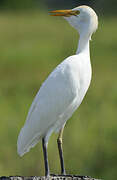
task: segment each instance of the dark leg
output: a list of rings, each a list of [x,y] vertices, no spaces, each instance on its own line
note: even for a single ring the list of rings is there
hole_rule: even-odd
[[[49,170],[48,158],[47,151],[47,144],[44,137],[43,139],[42,137],[42,144],[44,157],[45,171],[45,175],[46,177],[49,176],[50,173]]]
[[[64,127],[60,130],[59,135],[57,141],[59,153],[60,160],[61,168],[61,174],[64,175],[66,174],[64,166],[63,152],[62,145],[62,138]]]

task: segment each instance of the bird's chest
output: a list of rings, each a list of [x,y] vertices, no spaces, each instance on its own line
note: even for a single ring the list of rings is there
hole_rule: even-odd
[[[72,68],[72,72],[71,81],[73,84],[73,89],[72,89],[76,95],[78,103],[79,104],[80,104],[87,91],[90,84],[91,78],[91,68],[90,61],[88,62],[82,61],[80,64],[80,61],[77,65],[77,62]]]
[[[82,101],[88,89],[90,83],[91,77],[91,69],[90,65],[84,64],[84,66],[77,64],[79,65],[75,64],[73,66],[67,69],[66,77],[64,83],[65,86],[64,87],[66,90],[66,92],[62,98],[62,107],[61,112],[59,118],[58,124],[56,124],[56,129],[60,129],[57,127],[62,126],[59,124],[64,124],[72,115],[77,108],[78,108]],[[67,99],[67,103],[66,101]]]

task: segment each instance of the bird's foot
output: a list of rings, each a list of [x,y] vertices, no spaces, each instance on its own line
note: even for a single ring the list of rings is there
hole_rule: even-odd
[[[83,179],[86,178],[90,178],[90,176],[86,176],[78,175],[66,174],[59,174],[61,175],[57,174],[51,174],[52,177],[60,176],[61,177],[73,177],[71,178],[76,177]]]

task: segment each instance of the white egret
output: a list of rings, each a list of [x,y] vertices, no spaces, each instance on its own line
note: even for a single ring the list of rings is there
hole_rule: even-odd
[[[57,16],[62,16],[78,31],[80,36],[78,48],[75,55],[73,55],[65,59],[62,63],[57,66],[54,70],[48,77],[42,85],[34,100],[28,113],[27,119],[25,124],[21,130],[18,139],[17,145],[18,155],[22,156],[38,143],[38,141],[42,139],[42,143],[44,156],[45,170],[45,175],[48,176],[50,175],[48,162],[47,149],[48,142],[50,135],[54,132],[58,132],[59,134],[57,141],[58,145],[61,167],[61,174],[65,174],[64,162],[63,158],[62,145],[62,138],[63,130],[67,120],[71,117],[74,112],[80,105],[87,91],[90,84],[92,71],[91,68],[90,58],[89,43],[92,33],[95,32],[98,26],[98,19],[96,14],[93,9],[87,6],[83,5],[70,10],[60,10],[52,11],[50,15]]]

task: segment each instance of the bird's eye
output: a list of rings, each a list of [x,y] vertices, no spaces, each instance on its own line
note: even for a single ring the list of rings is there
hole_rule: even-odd
[[[79,10],[75,10],[73,15],[76,16],[80,14],[80,11]]]

